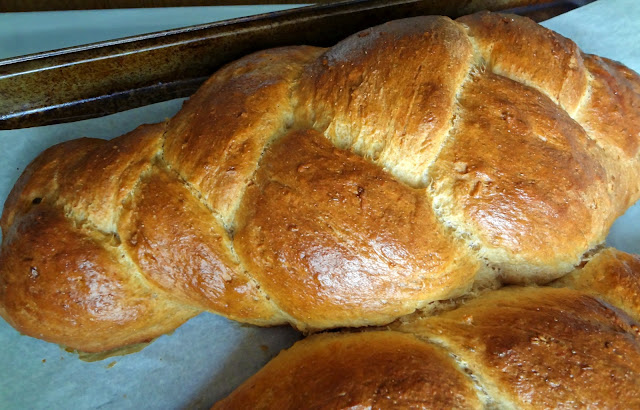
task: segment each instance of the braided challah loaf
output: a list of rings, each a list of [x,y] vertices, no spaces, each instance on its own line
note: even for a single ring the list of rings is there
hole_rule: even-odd
[[[80,139],[49,148],[25,170],[6,202],[2,219],[3,241],[0,259],[0,315],[23,333],[85,351],[100,351],[155,338],[205,310],[259,326],[289,323],[302,330],[385,324],[438,301],[459,297],[473,290],[507,284],[545,283],[563,276],[581,262],[585,253],[601,244],[614,219],[639,198],[640,76],[617,63],[581,53],[574,43],[521,17],[482,13],[452,21],[444,17],[425,17],[396,21],[358,33],[329,49],[290,47],[255,53],[226,66],[210,78],[175,117],[162,124],[147,125],[111,141]]]
[[[577,270],[552,287],[507,287],[486,293],[454,310],[429,317],[408,317],[384,330],[379,329],[360,333],[326,333],[309,337],[278,356],[224,400],[215,405],[213,409],[254,409],[431,408],[435,409],[460,408],[536,409],[545,408],[640,408],[640,305],[640,258],[609,249],[599,253],[582,269]],[[601,284],[606,287],[604,299],[593,295]],[[614,307],[603,300],[616,302]]]

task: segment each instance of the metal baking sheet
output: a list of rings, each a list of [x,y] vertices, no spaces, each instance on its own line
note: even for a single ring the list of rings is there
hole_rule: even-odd
[[[242,325],[211,314],[201,314],[171,334],[163,336],[138,353],[89,363],[55,345],[21,335],[0,319],[0,367],[2,374],[0,381],[0,408],[28,409],[193,409],[208,408],[252,374],[281,349],[288,346],[301,336],[288,327],[265,329]],[[42,150],[61,141],[87,136],[109,139],[127,132],[140,124],[160,121],[172,115],[181,107],[182,99],[176,99],[139,108],[100,118],[70,123],[0,132],[0,201],[4,201],[13,184],[26,165]],[[640,72],[640,3],[635,0],[600,0],[594,3],[548,21],[545,25],[575,40],[584,50],[618,60]],[[610,244],[626,251],[640,253],[640,205],[636,204],[616,223],[608,239]]]
[[[328,46],[357,31],[392,19],[427,14],[441,14],[453,17],[485,9],[500,10],[526,5],[532,6],[559,5],[574,7],[588,0],[347,0],[330,4],[322,4],[170,30],[8,59],[0,61],[0,130],[46,125],[97,117],[153,103],[190,95],[215,70],[225,64],[253,51],[271,47],[302,44],[321,46]],[[517,12],[524,13],[528,9],[522,8]],[[140,11],[142,21],[146,11]]]

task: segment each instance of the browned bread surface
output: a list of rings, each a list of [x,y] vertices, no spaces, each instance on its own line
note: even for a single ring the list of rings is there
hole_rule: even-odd
[[[481,403],[472,382],[443,349],[404,333],[383,331],[351,334],[324,334],[311,336],[279,355],[262,370],[224,400],[215,405],[214,409],[250,409],[391,408],[405,409],[414,408],[480,408]]]
[[[253,185],[248,187],[239,215],[235,242],[237,251],[267,293],[304,328],[306,323],[318,328],[333,328],[337,322],[356,326],[388,322],[401,315],[411,313],[424,301],[449,297],[467,291],[478,267],[462,243],[450,237],[434,217],[429,199],[423,190],[414,189],[399,182],[375,165],[350,152],[337,149],[321,134],[314,131],[293,132],[274,143],[263,157]]]
[[[640,323],[640,256],[625,253],[612,248],[608,248],[596,254],[584,267],[575,270],[552,284],[555,286],[572,288],[592,295],[624,311]]]
[[[20,332],[87,351],[99,351],[154,338],[204,310],[258,325],[290,323],[302,330],[384,324],[438,300],[459,297],[473,288],[503,283],[540,284],[559,278],[579,264],[583,255],[601,243],[614,219],[638,199],[640,107],[640,77],[620,64],[584,54],[570,41],[521,17],[483,13],[453,21],[444,17],[422,17],[393,22],[355,34],[331,48],[293,47],[258,52],[232,63],[213,75],[176,116],[165,123],[145,126],[111,141],[85,139],[62,144],[46,151],[26,169],[7,200],[2,217],[3,242],[0,254],[0,314]]]
[[[336,333],[311,336],[280,355],[213,408],[348,408],[352,406],[371,408],[543,408],[637,408],[640,404],[640,326],[630,316],[638,316],[637,304],[621,311],[589,293],[598,292],[597,286],[586,292],[568,288],[533,287],[509,287],[485,293],[454,310],[431,316],[416,314],[391,325],[391,330],[356,333]],[[591,276],[593,271],[612,276],[609,297],[627,298],[626,279],[640,275],[640,264],[635,257],[607,249],[576,273],[580,277]]]
[[[530,288],[507,288],[489,293],[453,311],[402,326],[402,330],[417,334],[444,346],[468,366],[491,398],[500,405],[521,408],[597,407],[611,408],[623,403],[630,408],[640,407],[640,344],[638,323],[594,297],[570,289],[528,287]]]

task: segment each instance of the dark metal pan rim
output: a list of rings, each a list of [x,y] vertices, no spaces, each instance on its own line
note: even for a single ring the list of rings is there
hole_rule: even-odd
[[[330,46],[349,35],[366,28],[395,19],[430,14],[446,15],[453,18],[481,10],[506,11],[521,14],[546,8],[560,6],[560,13],[592,0],[346,0],[339,2],[305,6],[162,31],[0,60],[0,130],[41,126],[102,116],[150,104],[191,95],[208,76],[227,63],[252,52],[273,47],[296,45]]]

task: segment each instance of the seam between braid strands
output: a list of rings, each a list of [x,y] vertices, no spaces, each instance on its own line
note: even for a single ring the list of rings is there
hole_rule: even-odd
[[[474,369],[472,369],[471,365],[454,352],[449,344],[445,342],[423,334],[413,332],[408,334],[412,335],[418,340],[424,343],[435,347],[444,351],[450,357],[457,367],[457,370],[470,380],[480,400],[486,409],[490,409],[509,408],[516,408],[514,403],[497,402],[489,393],[486,387],[487,382],[483,382],[482,378],[478,376],[478,372]],[[404,330],[399,329],[398,332],[406,333]]]
[[[165,128],[162,138],[162,143],[160,152],[157,158],[158,163],[167,171],[176,178],[179,183],[211,213],[217,222],[223,229],[227,237],[229,246],[225,246],[232,258],[239,268],[254,285],[256,289],[263,297],[286,322],[293,324],[298,322],[274,300],[271,296],[266,293],[261,284],[250,271],[236,251],[234,242],[235,226],[229,226],[223,222],[223,218],[219,213],[215,211],[205,199],[203,194],[191,183],[181,176],[178,170],[174,169],[169,162],[164,159],[164,148],[167,136],[168,128]],[[285,122],[284,128],[276,131],[266,142],[256,162],[256,166],[245,184],[244,183],[240,193],[240,198],[237,202],[237,206],[232,210],[233,220],[238,210],[241,206],[247,189],[259,168],[263,157],[271,144],[288,134],[293,128],[295,121]],[[292,81],[289,90],[288,96],[291,118],[295,112],[296,105],[292,105],[293,99],[294,89],[298,84],[303,72],[304,66],[300,66],[300,71]]]
[[[58,197],[54,203],[54,206],[62,210],[65,218],[72,222],[75,228],[81,231],[85,231],[85,235],[90,236],[97,234],[103,236],[106,243],[101,247],[107,252],[120,264],[125,272],[129,273],[133,272],[136,279],[139,283],[143,283],[153,295],[165,295],[173,303],[193,309],[201,310],[194,306],[185,304],[177,299],[171,298],[169,292],[156,285],[145,276],[142,269],[135,263],[126,247],[121,244],[121,238],[120,233],[117,229],[118,223],[123,212],[122,207],[120,207],[119,211],[114,213],[114,225],[117,228],[111,231],[105,231],[101,229],[88,218],[82,218],[77,215],[71,210],[65,210]],[[150,162],[147,167],[139,174],[138,178],[130,191],[123,200],[123,202],[129,201],[135,194],[145,176],[149,174],[154,167]]]

